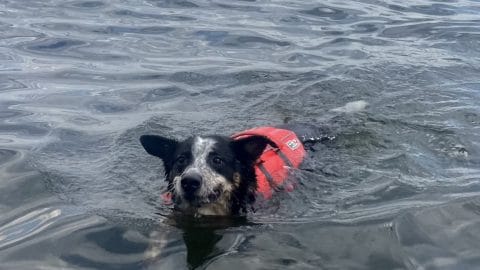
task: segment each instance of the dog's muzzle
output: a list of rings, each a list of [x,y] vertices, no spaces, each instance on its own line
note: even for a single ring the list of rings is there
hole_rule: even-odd
[[[191,201],[195,199],[195,197],[197,190],[199,190],[202,184],[202,177],[200,174],[196,173],[189,173],[185,175],[184,175],[181,180],[181,186],[183,190],[185,199]]]

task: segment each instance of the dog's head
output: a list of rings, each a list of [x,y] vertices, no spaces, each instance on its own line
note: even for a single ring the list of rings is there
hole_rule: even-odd
[[[256,181],[254,169],[254,163],[262,153],[269,141],[261,136],[253,136],[238,140],[233,140],[229,137],[219,136],[192,137],[181,141],[153,135],[143,135],[140,139],[142,145],[148,153],[163,160],[168,188],[172,194],[176,209],[195,215],[226,215],[235,214],[246,209],[246,205],[253,202],[256,189]]]

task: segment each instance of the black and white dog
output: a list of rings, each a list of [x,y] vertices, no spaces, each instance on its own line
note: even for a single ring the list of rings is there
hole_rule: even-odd
[[[144,135],[139,139],[142,145],[148,153],[161,159],[164,165],[168,190],[171,194],[175,209],[188,214],[198,216],[225,215],[236,215],[246,212],[248,205],[253,204],[259,188],[257,167],[259,158],[270,148],[275,154],[282,147],[284,137],[287,151],[304,150],[305,144],[318,142],[328,138],[323,131],[316,127],[301,125],[285,125],[269,129],[274,129],[273,133],[278,134],[278,139],[273,139],[267,135],[258,134],[258,132],[247,132],[235,137],[214,135],[206,136],[194,136],[182,141],[155,135]],[[290,138],[282,132],[292,132],[294,137]],[[285,166],[292,166],[287,159]],[[284,160],[284,154],[280,158]]]

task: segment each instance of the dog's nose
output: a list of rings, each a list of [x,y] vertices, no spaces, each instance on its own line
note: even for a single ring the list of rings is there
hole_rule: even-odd
[[[197,174],[190,174],[186,175],[182,178],[181,183],[182,188],[184,191],[187,198],[193,198],[195,192],[199,189],[201,185],[202,179],[201,175]]]

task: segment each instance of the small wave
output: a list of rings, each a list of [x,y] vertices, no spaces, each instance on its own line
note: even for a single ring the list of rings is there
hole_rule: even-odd
[[[352,113],[360,112],[365,110],[368,105],[368,103],[367,102],[363,100],[358,100],[360,101],[349,102],[343,106],[332,109],[331,111],[335,112]]]

